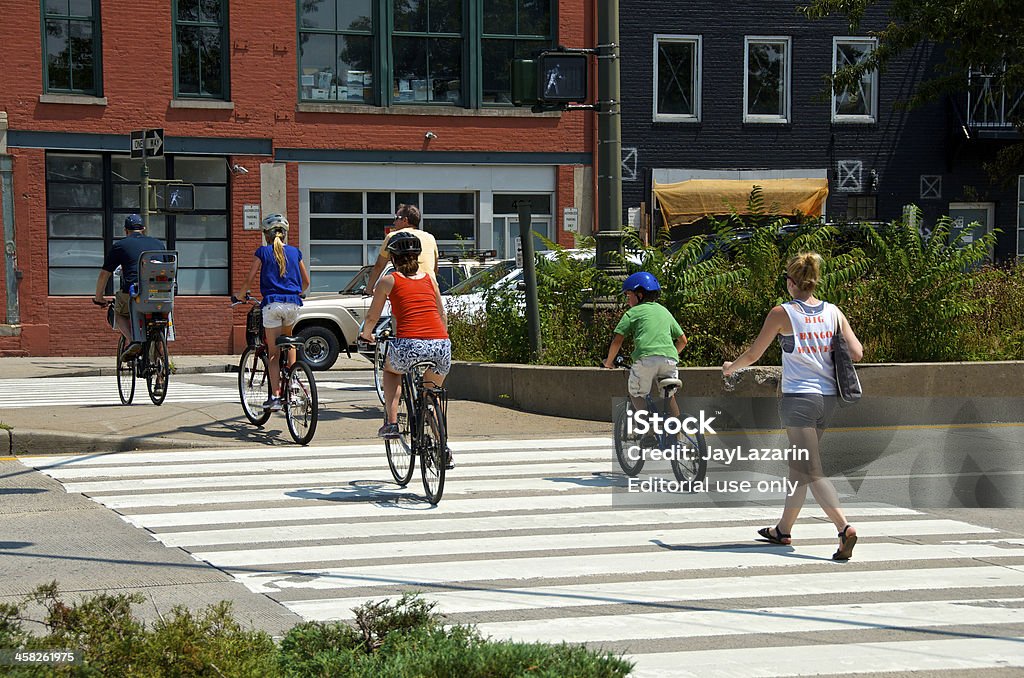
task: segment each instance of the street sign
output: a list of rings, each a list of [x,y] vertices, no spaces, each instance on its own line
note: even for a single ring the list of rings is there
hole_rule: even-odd
[[[260,205],[256,204],[245,204],[243,207],[243,230],[260,230]]]
[[[567,207],[563,209],[563,229],[567,232],[578,232],[579,228],[579,210],[575,207]]]
[[[145,156],[150,157],[156,157],[163,156],[164,150],[164,129],[155,129],[138,130],[130,132],[130,157],[133,159],[141,159]]]
[[[523,257],[522,242],[521,237],[514,237],[515,249],[515,260],[517,268],[523,268]]]

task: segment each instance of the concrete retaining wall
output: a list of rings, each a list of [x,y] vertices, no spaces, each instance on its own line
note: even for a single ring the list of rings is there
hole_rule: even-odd
[[[868,364],[857,367],[865,395],[862,403],[841,410],[843,425],[879,425],[1024,420],[1020,397],[1024,396],[1024,361],[981,363]],[[450,397],[500,405],[539,414],[600,421],[611,421],[611,398],[626,395],[626,371],[508,364],[454,363],[447,385]],[[778,425],[774,404],[778,389],[779,367],[756,367],[744,373],[732,393],[725,390],[719,368],[681,368],[682,398],[703,407],[710,402],[722,403],[745,398],[761,398],[762,404],[752,416],[756,421]],[[699,409],[687,403],[685,410]],[[969,401],[984,398],[981,404]]]

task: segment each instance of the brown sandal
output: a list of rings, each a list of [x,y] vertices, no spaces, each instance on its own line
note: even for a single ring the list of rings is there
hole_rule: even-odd
[[[848,535],[847,532],[851,527],[848,523],[838,535],[840,542],[840,548],[833,554],[832,559],[838,561],[848,561],[852,556],[853,549],[857,542],[858,538],[856,532]]]

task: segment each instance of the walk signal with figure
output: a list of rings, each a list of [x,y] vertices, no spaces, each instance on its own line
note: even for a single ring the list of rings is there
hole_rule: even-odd
[[[589,59],[586,51],[559,51],[542,52],[535,60],[513,60],[511,74],[513,104],[518,106],[539,104],[553,106],[557,108],[564,104],[582,103],[588,99]]]

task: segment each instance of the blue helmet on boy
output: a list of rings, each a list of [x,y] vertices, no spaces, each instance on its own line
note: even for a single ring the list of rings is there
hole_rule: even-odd
[[[631,275],[624,281],[622,286],[623,292],[642,290],[646,292],[653,292],[660,291],[660,286],[658,281],[655,276],[648,272],[638,272]]]

